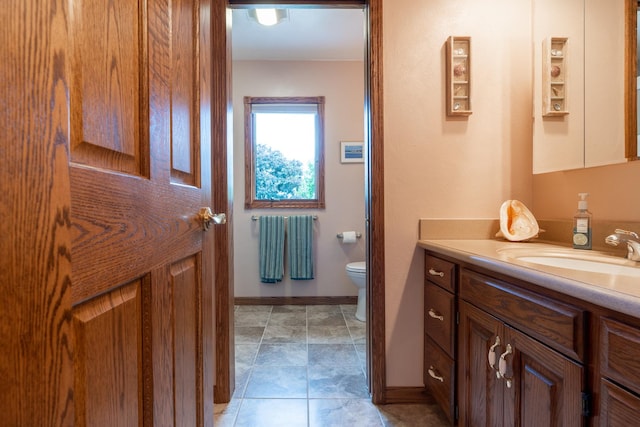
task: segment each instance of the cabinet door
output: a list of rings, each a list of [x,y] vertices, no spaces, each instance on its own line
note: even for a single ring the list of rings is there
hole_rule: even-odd
[[[637,423],[638,414],[640,414],[640,397],[625,390],[619,387],[604,378],[601,384],[601,401],[599,421],[598,425],[604,427],[624,427],[634,425]]]
[[[504,426],[579,426],[583,425],[581,392],[583,388],[583,367],[570,359],[514,329],[505,325],[505,345],[509,343],[513,352],[506,357],[504,387]]]
[[[501,322],[484,312],[465,302],[460,302],[460,309],[458,371],[458,384],[459,426],[503,426],[503,380],[497,378],[495,369],[491,368],[488,361],[489,352],[496,342],[496,338],[502,339],[503,326]],[[504,349],[503,345],[499,344],[492,348],[496,355],[496,362]]]

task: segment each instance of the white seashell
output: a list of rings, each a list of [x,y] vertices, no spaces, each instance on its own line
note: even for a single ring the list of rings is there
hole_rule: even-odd
[[[517,200],[507,200],[502,205],[500,209],[500,230],[502,234],[507,240],[514,241],[523,241],[537,236],[540,230],[537,222],[534,216],[524,204]]]

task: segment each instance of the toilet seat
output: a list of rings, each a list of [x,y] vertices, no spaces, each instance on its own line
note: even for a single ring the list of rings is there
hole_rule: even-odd
[[[359,273],[363,274],[366,273],[366,262],[362,261],[360,262],[356,262],[348,263],[346,266],[346,271],[354,273]]]

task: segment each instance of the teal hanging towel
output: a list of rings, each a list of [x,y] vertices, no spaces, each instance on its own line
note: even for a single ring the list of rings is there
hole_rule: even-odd
[[[290,274],[290,278],[294,280],[309,280],[314,278],[313,267],[313,216],[309,215],[301,215],[297,216],[289,216],[288,221],[288,261]]]
[[[282,280],[284,268],[284,256],[285,222],[283,216],[261,216],[259,220],[259,269],[261,282],[266,283],[275,283]]]

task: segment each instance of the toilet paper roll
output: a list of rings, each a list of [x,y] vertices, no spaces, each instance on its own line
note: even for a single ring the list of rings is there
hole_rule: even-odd
[[[354,243],[357,241],[356,232],[354,231],[343,231],[342,234],[343,236],[342,243]]]

